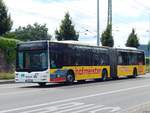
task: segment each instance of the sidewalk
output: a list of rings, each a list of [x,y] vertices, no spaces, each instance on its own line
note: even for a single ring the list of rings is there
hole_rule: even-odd
[[[15,80],[13,79],[9,80],[0,80],[0,84],[6,84],[15,83]]]
[[[121,112],[122,113],[150,113],[150,102],[145,104],[139,105],[138,105],[125,111]]]

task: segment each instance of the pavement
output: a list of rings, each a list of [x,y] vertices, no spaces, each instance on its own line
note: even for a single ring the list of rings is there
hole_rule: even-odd
[[[69,86],[62,84],[49,84],[44,87],[40,87],[36,84],[20,83],[14,83],[14,80],[0,80],[0,113],[150,113],[150,74],[146,74],[148,75],[140,76],[134,79],[126,79],[114,80],[103,82],[94,82],[90,81],[83,84],[74,83],[74,84]]]
[[[143,104],[139,105],[138,105],[134,107],[122,112],[123,113],[150,113],[150,102],[146,103]]]
[[[8,84],[15,83],[15,80],[13,79],[9,80],[0,80],[0,84]]]

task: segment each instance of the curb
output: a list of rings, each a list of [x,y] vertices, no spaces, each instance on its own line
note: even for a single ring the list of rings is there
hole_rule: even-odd
[[[8,84],[15,83],[15,80],[13,79],[9,80],[0,80],[0,84]]]

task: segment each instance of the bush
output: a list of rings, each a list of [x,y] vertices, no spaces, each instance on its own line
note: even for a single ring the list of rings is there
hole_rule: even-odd
[[[149,65],[150,61],[150,58],[146,57],[145,60],[146,65]]]
[[[14,39],[9,39],[0,37],[0,48],[4,53],[5,59],[8,64],[10,64],[14,63],[14,62],[16,58],[16,46],[19,41]]]
[[[146,67],[146,71],[149,72],[150,72],[150,64],[149,66],[150,62],[150,57],[146,57],[145,59]]]
[[[0,80],[9,79],[14,79],[15,78],[15,74],[14,73],[10,73],[2,72],[4,73],[0,73]]]

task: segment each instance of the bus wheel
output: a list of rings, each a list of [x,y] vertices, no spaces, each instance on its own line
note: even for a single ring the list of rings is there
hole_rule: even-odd
[[[40,87],[42,87],[46,85],[46,83],[38,83]]]
[[[138,74],[137,73],[137,69],[135,68],[133,72],[132,78],[136,78]]]
[[[72,72],[68,72],[67,76],[66,77],[66,81],[68,84],[72,84],[74,81],[74,74]]]
[[[106,81],[108,76],[107,71],[108,70],[103,70],[102,73],[102,81]]]

